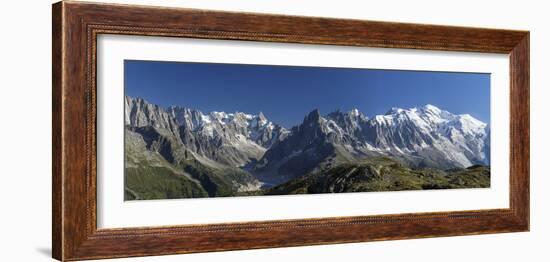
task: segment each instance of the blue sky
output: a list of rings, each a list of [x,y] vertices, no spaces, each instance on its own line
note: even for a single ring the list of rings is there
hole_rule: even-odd
[[[125,89],[126,95],[143,98],[152,103],[163,106],[178,105],[198,109],[205,113],[212,111],[234,112],[238,111],[255,114],[262,111],[269,120],[288,128],[300,123],[306,114],[316,108],[324,115],[338,109],[346,111],[356,108],[370,117],[387,112],[392,107],[407,108],[431,104],[456,114],[467,113],[486,123],[490,121],[490,74],[361,69],[337,68],[228,64],[164,62],[125,60]]]

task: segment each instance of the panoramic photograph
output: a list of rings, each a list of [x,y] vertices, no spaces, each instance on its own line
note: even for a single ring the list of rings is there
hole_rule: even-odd
[[[262,65],[125,60],[124,65],[124,158],[124,201],[140,200],[253,196],[417,190],[490,188],[490,74],[473,73]]]

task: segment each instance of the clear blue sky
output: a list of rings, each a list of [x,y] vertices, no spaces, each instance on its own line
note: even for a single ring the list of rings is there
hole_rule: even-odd
[[[377,70],[338,68],[255,65],[203,63],[160,62],[126,60],[125,65],[125,89],[126,95],[143,98],[152,103],[163,106],[178,105],[198,109],[205,113],[210,111],[243,112],[256,114],[261,111],[270,120],[288,128],[300,123],[306,114],[316,108],[324,115],[337,109],[348,111],[355,107],[370,117],[387,112],[392,107],[407,108],[431,104],[456,114],[468,113],[482,121],[490,122],[490,74],[387,70]]]

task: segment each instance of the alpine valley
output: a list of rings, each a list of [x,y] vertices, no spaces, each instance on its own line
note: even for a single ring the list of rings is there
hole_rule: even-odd
[[[370,118],[356,109],[346,112],[336,111],[323,116],[316,108],[305,116],[302,123],[293,127],[289,130],[267,119],[261,112],[256,115],[240,112],[231,113],[221,112],[204,113],[195,109],[176,106],[166,108],[150,103],[143,99],[126,96],[125,104],[125,200],[213,197],[234,196],[355,192],[490,187],[490,131],[488,125],[467,114],[456,115],[431,105],[407,109],[392,108],[387,113]]]

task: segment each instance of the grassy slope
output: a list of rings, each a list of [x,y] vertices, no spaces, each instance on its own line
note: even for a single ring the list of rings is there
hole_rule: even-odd
[[[186,198],[215,197],[231,196],[236,194],[238,190],[238,184],[233,181],[239,181],[245,184],[247,179],[254,180],[252,176],[242,170],[226,169],[218,170],[206,166],[197,161],[187,161],[179,164],[178,167],[174,167],[167,163],[163,166],[151,166],[127,167],[125,173],[125,200],[142,199],[163,199]],[[183,170],[183,172],[176,170]]]
[[[153,145],[158,146],[160,150],[154,151],[148,150],[142,136],[126,129],[126,137],[125,200],[146,199],[196,198],[203,197],[211,197],[230,196],[234,195],[245,185],[257,183],[256,179],[248,173],[239,169],[218,165],[207,165],[195,159],[183,159],[183,149],[177,148],[176,143],[163,135],[159,134]],[[176,160],[178,164],[173,164],[166,159],[167,153],[172,161]],[[171,145],[163,148],[161,144]],[[170,149],[162,151],[166,148]]]
[[[206,191],[201,187],[199,183],[181,171],[174,167],[157,152],[147,151],[145,143],[140,135],[126,130],[125,145],[125,173],[124,177],[125,181],[124,196],[124,200],[153,199],[182,198],[187,197],[200,197],[207,196]]]
[[[264,193],[269,195],[290,194],[356,192],[390,191],[432,189],[459,188],[482,188],[490,186],[490,170],[488,167],[476,166],[466,169],[462,169],[450,171],[445,171],[430,169],[424,169],[414,170],[404,166],[397,162],[387,157],[377,157],[361,161],[358,163],[349,163],[343,164],[306,175],[270,189]]]
[[[152,167],[148,167],[130,168],[126,168],[125,177],[125,200],[146,199],[167,199],[206,197],[208,196],[207,192],[197,183],[194,181],[181,174],[174,173],[170,168],[164,167]]]

